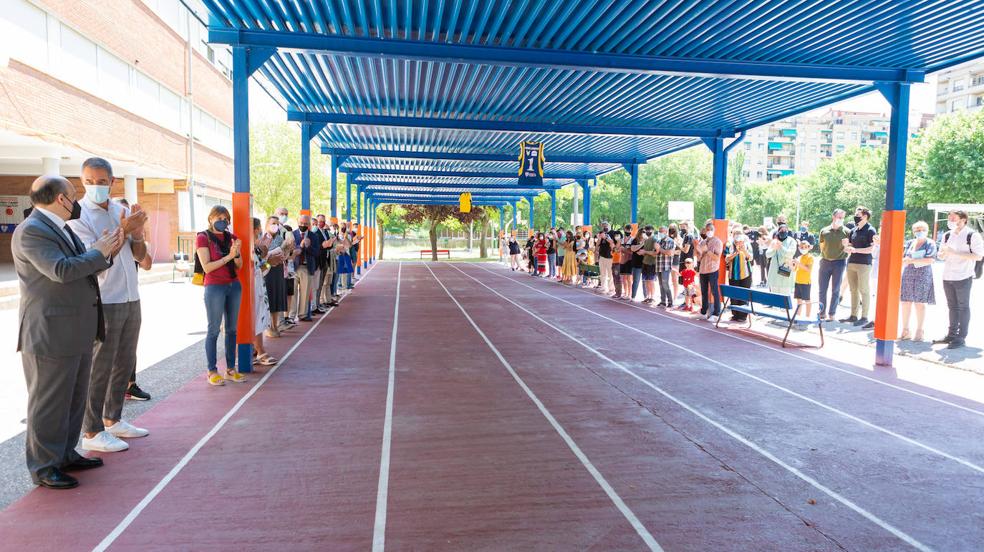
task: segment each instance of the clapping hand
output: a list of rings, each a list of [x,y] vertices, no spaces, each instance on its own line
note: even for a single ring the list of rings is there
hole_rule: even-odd
[[[241,239],[235,239],[232,244],[230,248],[230,256],[234,258],[240,254],[242,243]]]
[[[134,204],[131,209],[129,218],[124,214],[121,215],[120,226],[123,229],[125,236],[132,236],[138,240],[143,239],[143,228],[147,220],[147,214],[141,209],[139,205]]]
[[[101,237],[93,244],[93,248],[99,251],[103,256],[108,258],[117,254],[122,247],[124,241],[122,228],[117,228],[114,232],[105,231]]]

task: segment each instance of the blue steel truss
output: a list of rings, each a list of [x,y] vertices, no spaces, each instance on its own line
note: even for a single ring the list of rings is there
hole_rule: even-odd
[[[922,82],[927,73],[984,55],[984,1],[944,2],[933,0],[753,0],[717,1],[501,0],[397,1],[355,0],[203,0],[211,13],[210,41],[255,50],[255,67],[289,105],[288,119],[312,124],[324,153],[335,156],[340,171],[358,174],[354,182],[442,191],[418,176],[471,176],[472,185],[507,186],[504,177],[513,170],[520,140],[545,141],[548,172],[563,177],[549,186],[582,180],[632,165],[704,142],[721,153],[722,141],[761,124],[892,85]]]

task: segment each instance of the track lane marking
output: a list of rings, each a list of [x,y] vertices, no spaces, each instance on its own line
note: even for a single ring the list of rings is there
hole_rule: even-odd
[[[395,378],[395,363],[398,328],[400,295],[401,287],[402,261],[398,267],[396,293],[388,372],[387,394],[386,398],[383,436],[380,461],[380,470],[378,483],[372,549],[375,552],[383,552],[385,545],[385,535],[387,516],[388,492],[389,473],[392,433],[392,424]]]
[[[427,263],[425,266],[437,282],[462,313],[468,321],[516,382],[523,390],[585,468],[595,480],[649,548],[653,551],[662,551],[663,549],[634,513],[625,503],[600,472],[591,462],[586,455],[535,394],[518,374],[454,296],[437,276]]]
[[[960,464],[984,476],[984,467],[921,442],[812,398],[778,384],[702,354],[679,344],[664,339],[640,329],[604,315],[582,306],[513,279],[482,268],[482,270],[570,305],[657,341],[744,376],[850,420],[929,452]],[[468,274],[453,266],[463,273]]]
[[[830,364],[821,361],[816,359],[738,335],[733,332],[723,330],[704,324],[696,323],[687,319],[668,315],[655,310],[594,293],[586,289],[570,287],[564,287],[596,298],[603,299],[624,307],[633,308],[652,315],[681,323],[775,352],[808,362],[815,365],[834,370],[880,385],[917,396],[983,417],[984,411],[958,404],[950,401],[878,379]],[[481,269],[499,276],[520,283],[516,279],[503,275],[499,275],[495,271],[480,266]],[[551,297],[561,298],[551,293]]]
[[[576,338],[569,332],[548,321],[459,268],[452,263],[450,266],[540,322],[566,337],[615,367],[734,439],[845,506],[917,549],[930,552],[931,548],[845,497],[789,464],[750,440],[713,419],[695,407],[680,399],[583,341]]]
[[[292,354],[314,331],[328,316],[336,307],[331,307],[287,352],[281,359],[279,363],[273,367],[235,404],[226,413],[178,462],[141,500],[105,538],[93,548],[93,552],[102,552],[108,549],[136,519],[142,512],[168,485],[187,465],[197,454],[240,409],[288,359]],[[375,264],[355,283],[355,287],[364,280],[377,264]],[[339,300],[343,301],[351,294],[347,294]]]

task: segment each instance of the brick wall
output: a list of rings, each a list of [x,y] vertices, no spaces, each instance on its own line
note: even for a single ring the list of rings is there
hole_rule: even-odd
[[[19,134],[39,137],[45,140],[95,152],[106,157],[158,168],[170,173],[186,174],[188,163],[186,138],[128,112],[15,60],[11,60],[8,68],[0,68],[0,79],[4,84],[5,93],[0,95],[0,128],[7,128]],[[231,190],[233,179],[232,159],[198,144],[196,148],[196,179],[206,180],[213,185],[222,185]]]
[[[162,83],[177,94],[186,93],[187,72],[187,43],[140,0],[40,0],[39,5],[88,38]],[[192,65],[193,95],[196,104],[231,127],[232,115],[231,82],[200,54],[194,53]]]
[[[167,262],[172,259],[171,255],[178,250],[179,223],[178,193],[164,194],[143,193],[143,179],[138,179],[138,202],[148,215],[148,223],[146,229],[146,238],[151,245],[151,250],[155,262]],[[0,175],[0,195],[28,195],[35,176],[18,176]],[[12,234],[4,233],[0,235],[0,262],[7,263],[12,262],[11,245]],[[111,196],[121,198],[124,194],[124,183],[122,178],[117,178],[111,188]],[[78,199],[84,195],[84,188],[78,178],[68,178],[76,187]],[[184,188],[184,181],[176,181],[176,188]]]

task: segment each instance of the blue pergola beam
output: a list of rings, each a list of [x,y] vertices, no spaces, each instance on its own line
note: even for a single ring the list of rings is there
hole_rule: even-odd
[[[417,176],[438,177],[490,178],[518,178],[518,171],[503,172],[481,171],[430,170],[396,169],[352,168],[341,167],[340,172],[357,175],[371,175],[404,176],[413,177]],[[544,173],[544,179],[573,180],[595,177],[593,173]]]
[[[523,48],[429,41],[368,38],[260,30],[251,30],[209,26],[209,42],[233,45],[245,45],[275,48],[283,51],[376,57],[380,56],[400,59],[454,63],[489,64],[522,67],[538,67],[569,70],[759,80],[803,80],[819,82],[924,82],[925,71],[892,67],[854,66],[705,59],[665,56],[651,56],[535,48]]]
[[[429,117],[410,117],[308,112],[291,109],[288,112],[288,121],[363,126],[379,126],[457,130],[469,130],[491,132],[517,132],[526,133],[598,135],[713,138],[722,136],[731,137],[735,132],[729,129],[718,129],[682,127],[669,125],[642,126],[626,125],[596,125],[572,123],[460,119]]]
[[[552,189],[559,189],[563,187],[562,185],[525,186],[517,185],[506,185],[474,183],[425,182],[413,180],[396,180],[392,181],[382,180],[360,180],[358,185],[366,186],[405,187],[444,188],[512,190],[521,190],[525,192],[538,191],[546,191]]]
[[[438,152],[397,151],[367,149],[333,148],[322,144],[321,149],[322,154],[349,157],[370,157],[404,159],[442,160],[465,161],[501,162],[518,162],[518,154],[513,154]],[[547,162],[554,163],[613,164],[626,164],[638,160],[631,156],[618,156],[562,155],[550,154],[547,158]],[[690,143],[687,147],[694,145]]]

